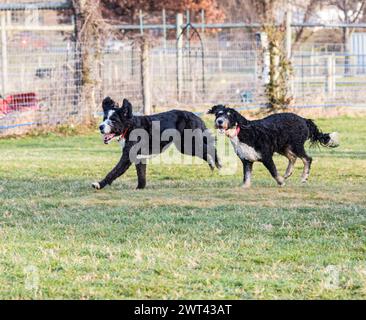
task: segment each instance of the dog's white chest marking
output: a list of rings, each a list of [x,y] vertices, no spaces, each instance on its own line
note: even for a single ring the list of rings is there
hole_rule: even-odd
[[[122,138],[118,141],[120,145],[122,150],[123,150],[126,142],[126,139]]]
[[[244,143],[240,142],[237,136],[230,138],[230,139],[236,153],[238,155],[240,159],[244,159],[250,161],[257,161],[261,159],[261,154],[258,152],[252,147]]]

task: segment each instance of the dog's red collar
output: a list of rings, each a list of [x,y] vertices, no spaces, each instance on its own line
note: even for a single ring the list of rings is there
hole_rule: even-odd
[[[240,131],[240,127],[241,126],[237,125],[235,133],[235,136],[239,136],[238,135]]]
[[[226,130],[226,132],[225,132],[228,137],[232,139],[233,138],[237,136],[238,136],[238,135],[240,131],[240,127],[238,124],[236,128],[235,127],[235,132],[233,133],[232,134],[233,130],[233,129]]]
[[[117,139],[118,142],[123,139],[124,139],[128,131],[128,129],[127,127],[124,131]]]

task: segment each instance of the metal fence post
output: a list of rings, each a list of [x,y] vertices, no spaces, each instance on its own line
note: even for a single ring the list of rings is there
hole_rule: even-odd
[[[143,112],[146,116],[147,115],[151,114],[151,89],[150,74],[150,70],[149,55],[150,55],[148,42],[146,39],[142,39],[141,46],[141,75],[142,87],[143,108]]]
[[[163,27],[163,37],[164,53],[166,52],[167,46],[167,36],[166,19],[166,12],[165,7],[162,11]]]
[[[7,93],[8,72],[7,48],[7,44],[6,25],[6,17],[5,12],[1,12],[0,14],[1,24],[1,58],[2,66],[1,75],[2,90],[1,95],[5,96]]]
[[[164,48],[163,53],[164,57],[163,58],[165,62],[167,61],[167,29],[166,16],[166,12],[165,7],[162,12],[163,20],[163,32],[164,40],[163,44]],[[165,82],[167,79],[167,63],[165,63],[162,60],[160,63],[160,69],[162,66],[163,70],[163,78]]]
[[[176,36],[177,40],[176,43],[176,47],[177,71],[176,69],[177,75],[177,100],[180,101],[181,99],[182,90],[183,66],[183,58],[182,54],[183,46],[183,37],[182,30],[183,20],[183,14],[177,14],[176,21]]]
[[[329,96],[333,98],[334,96],[336,87],[335,82],[335,55],[333,54],[328,56],[327,57],[327,92]]]
[[[335,97],[336,93],[336,56],[334,52],[332,55],[332,89],[333,93],[332,96]]]
[[[315,59],[314,61],[315,55],[314,49],[312,46],[310,57],[310,76],[313,77],[315,73]]]
[[[355,55],[353,54],[355,53],[352,53],[351,58],[351,63],[352,67],[351,68],[351,76],[355,76],[357,73],[357,60]]]
[[[139,12],[140,29],[140,34],[142,35],[144,34],[143,23],[143,14],[141,9]]]
[[[222,72],[222,53],[221,49],[218,53],[218,71],[221,72]]]
[[[205,31],[205,11],[203,8],[201,11],[201,27],[202,37],[204,37]]]

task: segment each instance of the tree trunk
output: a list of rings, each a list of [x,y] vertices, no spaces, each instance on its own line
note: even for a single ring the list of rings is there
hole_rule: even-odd
[[[291,101],[289,80],[292,70],[283,45],[284,37],[284,33],[275,26],[271,26],[267,25],[264,30],[268,38],[268,51],[270,64],[269,67],[269,82],[265,86],[265,90],[268,101],[267,107],[269,112],[286,109],[289,105]]]
[[[349,28],[343,28],[343,34],[342,38],[344,47],[345,60],[344,71],[344,76],[350,76],[351,72],[350,62],[350,54],[351,50],[350,45],[350,35],[351,33]]]
[[[76,15],[76,32],[78,36],[77,40],[79,45],[80,55],[81,80],[80,97],[79,111],[81,115],[81,120],[83,124],[89,125],[93,123],[94,119],[93,115],[96,110],[96,92],[98,83],[97,78],[98,72],[96,72],[96,67],[100,65],[101,56],[100,43],[100,34],[95,31],[95,24],[96,22],[93,16],[95,7],[95,1],[89,0],[73,0],[74,11]]]

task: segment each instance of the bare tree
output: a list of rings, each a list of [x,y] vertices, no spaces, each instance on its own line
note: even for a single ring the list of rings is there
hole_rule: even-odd
[[[335,7],[339,10],[340,14],[339,15],[339,19],[342,23],[347,24],[353,24],[358,22],[361,18],[366,7],[366,0],[359,0],[361,1],[353,0],[330,0],[330,5]],[[354,30],[353,28],[343,28],[343,42],[347,50],[348,48],[349,40],[350,36]]]
[[[311,19],[315,17],[316,11],[323,7],[325,4],[324,0],[290,0],[290,3],[294,9],[295,7],[302,12],[299,23],[307,23],[311,21]],[[304,26],[295,29],[295,34],[293,40],[293,47],[296,47],[300,43],[305,41],[313,35],[314,31],[313,29],[305,33],[306,29]]]
[[[316,11],[326,4],[324,0],[221,0],[220,3],[225,13],[231,20],[250,23],[262,23],[266,24],[276,22],[283,22],[284,16],[284,12],[290,8],[286,6],[289,5],[299,13],[297,17],[298,21],[296,22],[305,23],[309,22],[315,15]],[[294,30],[293,47],[297,46],[301,42],[307,39],[312,35],[313,31],[310,31],[303,27],[299,27]]]
[[[217,22],[222,21],[224,16],[218,5],[217,0],[187,0],[183,1],[169,0],[157,0],[153,1],[143,0],[101,0],[101,7],[103,16],[106,20],[131,23],[131,24],[138,23],[140,10],[150,13],[155,12],[165,9],[167,13],[172,13],[174,17],[176,13],[181,13],[189,9],[193,18],[199,18],[200,12],[201,10],[205,10],[206,22]],[[154,22],[153,14],[150,18],[150,22]]]
[[[339,19],[342,23],[347,24],[352,24],[357,23],[361,19],[366,8],[366,0],[329,0],[329,5],[333,6],[339,10]],[[344,52],[346,53],[345,62],[345,69],[344,71],[345,75],[349,75],[350,69],[350,60],[348,55],[351,51],[350,44],[350,38],[353,32],[354,32],[354,28],[344,27],[342,29],[342,40],[344,47]]]
[[[225,11],[227,18],[228,16],[231,20],[244,22],[249,23],[261,22],[266,23],[274,22],[276,18],[276,9],[280,9],[285,2],[285,0],[221,0],[219,3],[221,8]]]

